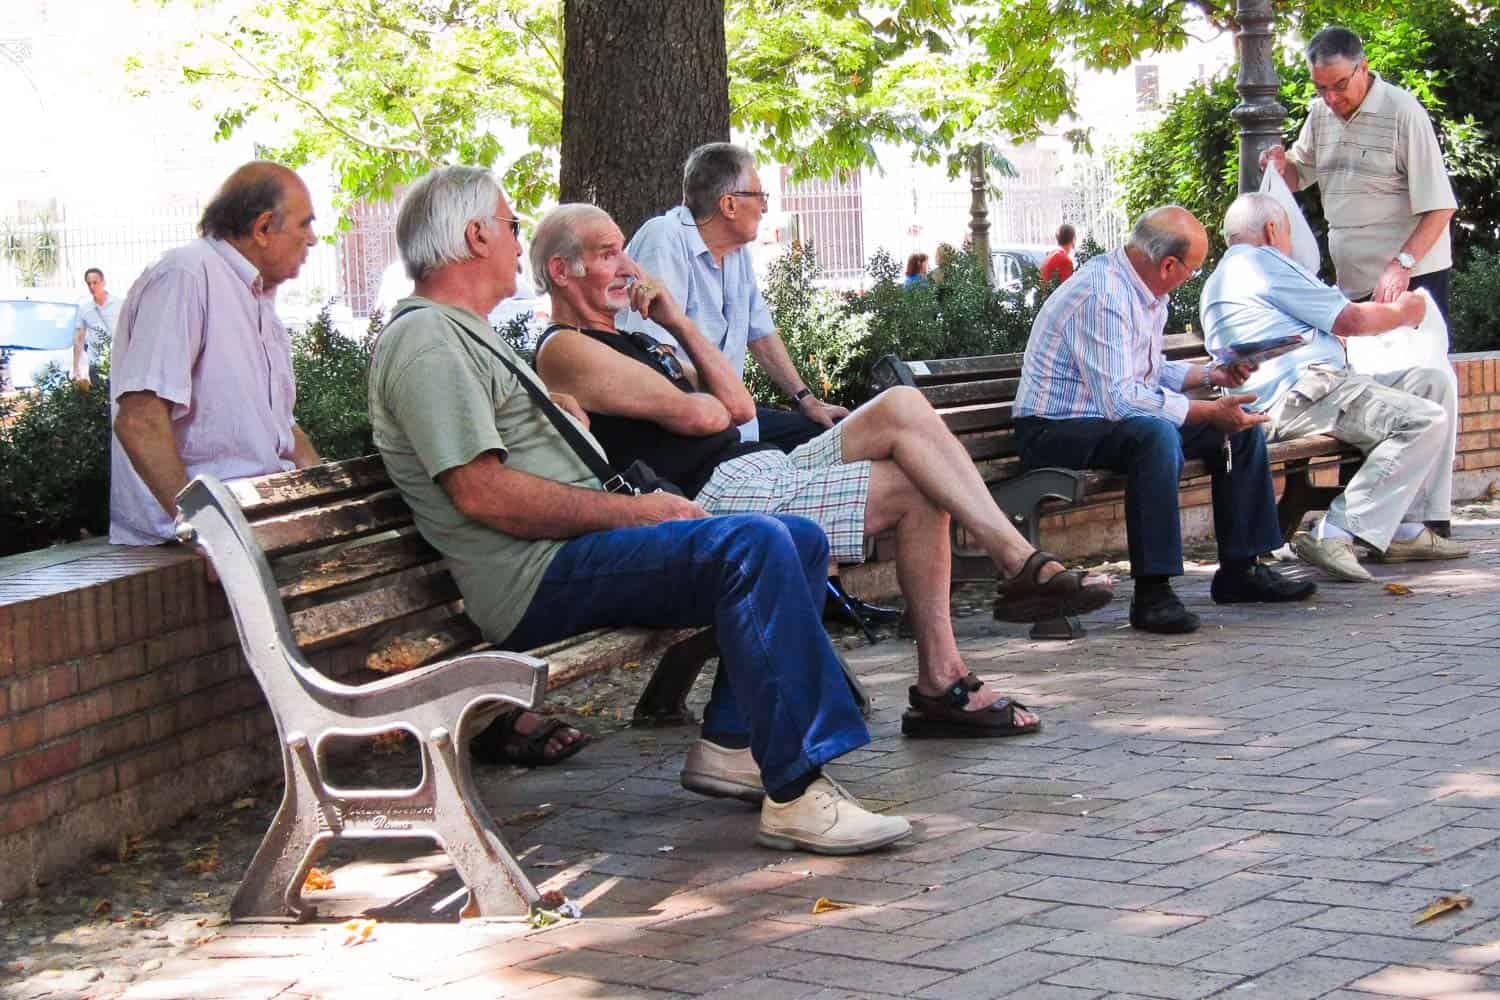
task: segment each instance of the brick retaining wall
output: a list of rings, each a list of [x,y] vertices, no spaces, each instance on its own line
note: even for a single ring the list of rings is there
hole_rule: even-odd
[[[0,860],[0,899],[12,898],[99,850],[114,848],[123,835],[158,829],[201,807],[231,797],[255,780],[277,776],[280,762],[272,720],[243,661],[222,591],[207,581],[200,559],[176,547],[124,548],[93,541],[0,559]],[[1479,496],[1500,473],[1500,353],[1454,356],[1463,397],[1455,496]],[[1044,518],[1042,535],[1048,547],[1068,556],[1124,548],[1123,505],[1108,504]],[[1201,539],[1212,531],[1206,488],[1184,497],[1184,535]],[[893,567],[882,564],[844,574],[853,587],[868,594],[894,591]],[[317,663],[337,676],[358,668],[364,651],[356,648],[321,654]]]

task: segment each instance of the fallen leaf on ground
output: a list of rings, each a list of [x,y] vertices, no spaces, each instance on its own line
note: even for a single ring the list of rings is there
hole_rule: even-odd
[[[233,801],[232,806],[233,810],[242,810],[252,808],[257,804],[257,800],[253,797],[244,797]]]
[[[541,895],[538,901],[537,905],[550,909],[555,909],[563,904],[566,898],[561,891],[555,890],[549,890]]]
[[[1384,585],[1384,591],[1395,596],[1408,596],[1413,593],[1412,589],[1405,585],[1395,582],[1391,582]]]
[[[219,860],[216,853],[212,853],[188,861],[183,864],[183,869],[201,875],[207,875],[216,870]]]
[[[308,871],[303,887],[304,891],[324,891],[333,889],[336,884],[329,873],[320,868],[314,867]]]
[[[112,901],[108,898],[99,900],[90,908],[90,914],[94,916],[99,916],[108,913],[112,908]]]
[[[811,911],[814,915],[853,908],[855,904],[844,902],[834,901],[827,897],[819,897],[814,903]]]
[[[1462,894],[1451,894],[1436,898],[1421,912],[1413,922],[1413,926],[1419,925],[1451,911],[1467,909],[1473,902],[1471,898]]]
[[[545,818],[552,811],[550,803],[533,810],[526,810],[498,819],[498,825],[503,826],[513,823]]]
[[[1418,845],[1418,849],[1426,853],[1429,853],[1435,850],[1434,844],[1429,843],[1423,843]]]
[[[372,918],[352,919],[343,924],[346,935],[342,943],[346,947],[351,947],[364,943],[370,939],[377,924],[376,920]]]

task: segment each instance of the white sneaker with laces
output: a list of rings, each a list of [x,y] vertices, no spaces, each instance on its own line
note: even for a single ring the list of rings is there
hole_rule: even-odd
[[[765,796],[759,770],[750,749],[730,749],[700,738],[688,752],[680,778],[683,787],[696,793],[708,796],[734,798],[760,805]]]
[[[811,784],[803,795],[788,803],[778,803],[767,796],[763,802],[757,842],[763,846],[781,850],[800,850],[827,855],[843,855],[864,853],[893,843],[910,833],[910,823],[902,817],[880,815],[867,810],[851,795],[828,777],[820,777]]]
[[[1336,579],[1352,582],[1372,582],[1375,578],[1359,564],[1352,543],[1348,540],[1331,537],[1318,539],[1306,532],[1298,532],[1293,540],[1292,548],[1301,559],[1315,566]]]

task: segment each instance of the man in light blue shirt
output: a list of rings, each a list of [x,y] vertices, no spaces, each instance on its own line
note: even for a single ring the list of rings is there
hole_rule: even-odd
[[[1124,249],[1093,258],[1050,296],[1034,321],[1014,406],[1016,436],[1023,467],[1107,468],[1126,476],[1125,506],[1127,538],[1135,590],[1129,618],[1133,627],[1157,633],[1187,633],[1199,628],[1199,617],[1186,609],[1170,587],[1170,578],[1183,573],[1178,487],[1184,461],[1204,458],[1211,468],[1214,521],[1220,564],[1210,591],[1216,603],[1297,601],[1312,595],[1316,585],[1286,580],[1256,559],[1282,544],[1275,495],[1260,427],[1268,418],[1242,408],[1252,397],[1232,394],[1213,400],[1188,398],[1184,391],[1206,385],[1235,389],[1248,377],[1246,366],[1208,367],[1164,359],[1162,349],[1168,294],[1196,274],[1207,254],[1207,233],[1185,209],[1170,205],[1143,214]]]
[[[1314,532],[1298,534],[1292,545],[1300,556],[1337,579],[1359,582],[1375,579],[1358,562],[1352,545],[1357,537],[1386,561],[1462,558],[1469,550],[1429,529],[1423,522],[1446,522],[1450,516],[1456,397],[1449,372],[1419,367],[1395,374],[1370,376],[1350,372],[1340,337],[1380,334],[1422,322],[1426,300],[1414,292],[1402,292],[1392,303],[1354,303],[1291,259],[1290,221],[1284,208],[1271,195],[1252,193],[1238,197],[1225,216],[1224,231],[1229,247],[1203,289],[1201,311],[1207,348],[1216,353],[1236,344],[1283,336],[1301,336],[1305,345],[1261,365],[1244,386],[1257,397],[1253,407],[1271,418],[1266,433],[1273,442],[1326,433],[1365,452],[1366,459]]]
[[[708,143],[692,151],[684,167],[684,203],[646,222],[630,240],[626,252],[647,272],[667,288],[708,341],[723,354],[741,379],[747,352],[794,404],[795,412],[757,406],[757,418],[739,427],[743,441],[764,440],[787,452],[813,438],[849,413],[844,407],[821,402],[797,372],[758,288],[748,249],[769,202],[749,152],[729,143]],[[646,333],[658,341],[680,347],[674,337],[659,325],[625,309],[615,318],[619,329]]]
[[[78,323],[74,339],[72,367],[72,378],[80,385],[87,386],[98,372],[102,346],[111,340],[117,327],[123,300],[106,291],[104,273],[97,266],[85,270],[84,279],[90,295],[79,303]]]

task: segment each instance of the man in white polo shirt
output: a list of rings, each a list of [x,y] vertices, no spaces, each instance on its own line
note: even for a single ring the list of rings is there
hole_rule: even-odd
[[[1319,98],[1311,103],[1306,123],[1291,151],[1274,146],[1261,153],[1260,166],[1274,165],[1292,190],[1319,184],[1339,289],[1352,301],[1394,302],[1402,292],[1427,287],[1446,319],[1452,259],[1449,225],[1457,206],[1430,118],[1413,95],[1384,81],[1369,69],[1360,38],[1344,27],[1331,26],[1315,34],[1305,51]]]
[[[107,291],[103,271],[95,266],[84,271],[84,280],[90,294],[79,303],[78,325],[75,332],[72,365],[72,378],[81,386],[88,386],[97,372],[101,346],[112,338],[117,325],[123,301]]]

